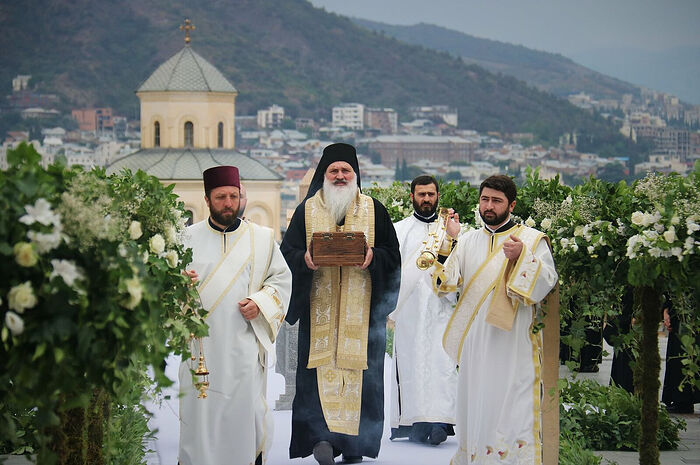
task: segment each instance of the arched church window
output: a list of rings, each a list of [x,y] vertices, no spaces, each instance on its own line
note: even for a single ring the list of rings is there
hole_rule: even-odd
[[[223,122],[219,122],[218,124],[217,137],[217,147],[219,148],[223,148]]]
[[[160,123],[155,121],[154,126],[154,146],[156,147],[160,147]]]
[[[187,121],[184,126],[184,146],[189,148],[193,147],[193,123],[189,121]]]

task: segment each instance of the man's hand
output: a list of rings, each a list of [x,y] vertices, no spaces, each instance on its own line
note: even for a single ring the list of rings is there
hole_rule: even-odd
[[[359,266],[359,268],[364,270],[365,269],[369,266],[373,258],[373,251],[371,247],[367,244],[366,245],[367,252],[366,253],[364,262]]]
[[[449,212],[449,216],[446,225],[446,232],[452,239],[457,239],[461,230],[461,227],[459,221],[459,214],[455,212],[450,207]]]
[[[311,255],[309,250],[307,249],[305,253],[304,258],[306,264],[309,269],[314,270],[314,271],[319,269],[319,266],[318,266],[313,263]]]
[[[238,302],[239,308],[242,315],[246,320],[251,320],[258,316],[260,312],[259,308],[255,302],[250,299],[246,298]]]
[[[521,240],[517,237],[511,234],[509,240],[506,240],[503,246],[503,251],[506,257],[510,260],[517,260],[521,253],[523,248],[523,244]]]
[[[181,273],[185,276],[189,277],[190,279],[192,284],[196,284],[198,281],[198,275],[196,271],[194,270],[185,270]]]

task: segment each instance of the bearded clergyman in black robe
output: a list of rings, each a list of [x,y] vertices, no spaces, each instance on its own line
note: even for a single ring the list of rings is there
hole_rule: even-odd
[[[399,291],[401,262],[397,238],[390,216],[380,202],[360,192],[360,173],[355,149],[351,145],[339,143],[325,147],[305,200],[296,208],[280,248],[293,274],[292,297],[286,319],[291,325],[299,321],[298,344],[298,366],[296,376],[296,394],[293,402],[290,458],[313,456],[322,465],[332,465],[336,456],[342,454],[345,463],[361,462],[363,456],[375,458],[379,452],[383,429],[384,407],[383,369],[386,338],[386,317],[395,307]],[[364,263],[356,266],[317,266],[313,261],[309,247],[313,232],[334,232],[338,231],[364,232],[367,243]]]

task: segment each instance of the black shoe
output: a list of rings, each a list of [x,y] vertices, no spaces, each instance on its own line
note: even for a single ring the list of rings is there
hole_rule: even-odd
[[[682,403],[674,402],[666,407],[667,413],[684,414],[694,414],[694,405],[690,403]]]
[[[343,463],[349,464],[360,463],[363,461],[363,456],[347,456],[343,454]]]
[[[441,426],[435,425],[437,426],[433,426],[429,438],[429,443],[432,445],[437,445],[447,440],[447,433],[445,429]]]
[[[331,444],[327,441],[320,441],[314,446],[313,451],[313,455],[315,460],[321,465],[334,465],[335,463],[333,452],[333,448]]]
[[[413,442],[422,443],[427,443],[431,430],[423,425],[414,424],[409,434],[409,441]]]

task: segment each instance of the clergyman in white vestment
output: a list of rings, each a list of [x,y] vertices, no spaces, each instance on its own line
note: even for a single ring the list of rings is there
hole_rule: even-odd
[[[202,342],[210,383],[206,399],[198,398],[199,391],[193,384],[192,370],[196,369],[198,360],[187,360],[180,365],[180,428],[179,459],[180,465],[248,465],[264,463],[272,440],[272,420],[265,397],[266,383],[266,358],[284,318],[291,291],[291,273],[274,240],[273,231],[237,218],[240,180],[237,167],[219,166],[204,171],[205,199],[210,209],[210,218],[188,227],[185,244],[193,249],[193,260],[188,268],[190,276],[195,279],[203,306],[208,312],[209,334]],[[198,347],[195,342],[193,353],[198,356]]]
[[[439,227],[438,216],[436,212],[439,200],[439,185],[433,176],[422,175],[413,180],[411,187],[411,198],[414,208],[413,215],[395,223],[402,261],[400,292],[396,310],[388,317],[394,321],[393,366],[391,382],[391,439],[408,437],[412,441],[436,445],[446,440],[448,435],[454,435],[456,405],[457,375],[456,364],[442,348],[442,337],[456,301],[455,293],[448,293],[442,297],[434,295],[430,271],[419,269],[416,262],[423,249],[429,233]]]
[[[480,186],[479,211],[485,226],[462,234],[443,266],[437,264],[434,271],[436,291],[451,291],[459,287],[460,298],[443,337],[444,348],[459,365],[457,412],[457,432],[459,448],[452,460],[451,465],[472,465],[496,463],[506,465],[538,465],[542,463],[542,332],[533,333],[533,324],[538,305],[556,284],[558,278],[550,250],[543,233],[523,225],[517,225],[509,218],[515,204],[516,186],[508,176],[495,175],[486,179]],[[459,229],[458,214],[449,222],[447,230],[453,236]]]

